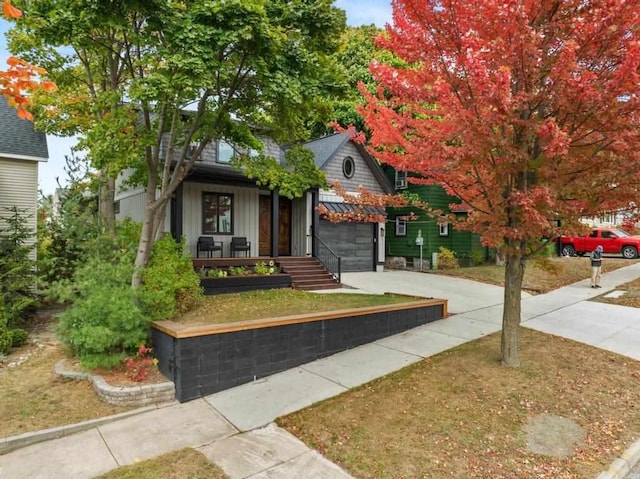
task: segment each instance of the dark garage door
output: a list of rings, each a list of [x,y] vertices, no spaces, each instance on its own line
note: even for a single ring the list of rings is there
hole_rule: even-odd
[[[341,268],[343,272],[370,271],[374,270],[374,255],[373,228],[372,223],[332,223],[326,220],[321,220],[319,237],[335,254],[341,257]]]

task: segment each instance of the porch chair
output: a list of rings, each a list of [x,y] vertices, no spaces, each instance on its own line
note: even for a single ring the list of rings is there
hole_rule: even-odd
[[[245,256],[249,256],[250,251],[251,247],[251,242],[247,241],[246,237],[232,237],[230,245],[230,256],[235,258],[237,252],[245,252]]]
[[[206,252],[209,259],[212,255],[217,251],[221,252],[220,253],[220,257],[222,257],[223,246],[223,242],[221,241],[216,242],[213,237],[202,236],[198,238],[197,245],[197,252],[196,257],[200,257],[200,252]]]

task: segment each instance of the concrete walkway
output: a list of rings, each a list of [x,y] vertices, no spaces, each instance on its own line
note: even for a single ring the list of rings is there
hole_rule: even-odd
[[[381,273],[348,273],[343,275],[343,283],[366,292],[394,292],[447,299],[453,316],[238,387],[183,404],[176,404],[88,429],[82,432],[25,447],[0,456],[0,478],[25,479],[91,478],[117,467],[189,446],[196,448],[221,467],[232,479],[305,478],[331,479],[348,478],[348,474],[272,423],[277,417],[295,411],[463,343],[501,330],[503,288],[490,285],[430,274],[393,271]],[[640,314],[634,309],[584,301],[640,276],[640,263],[603,276],[603,290],[590,289],[585,281],[542,295],[523,295],[523,326],[562,336],[640,359]]]

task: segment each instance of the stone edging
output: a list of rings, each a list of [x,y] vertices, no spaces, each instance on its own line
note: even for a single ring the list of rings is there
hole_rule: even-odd
[[[94,388],[101,399],[111,404],[121,406],[144,406],[154,404],[160,404],[174,401],[175,395],[175,387],[173,382],[169,381],[161,383],[135,386],[113,386],[108,384],[102,376],[79,372],[70,371],[65,368],[66,360],[62,359],[55,364],[55,372],[59,375],[73,379],[79,379],[92,381]]]
[[[603,471],[598,475],[597,479],[624,479],[634,466],[640,462],[640,440],[637,440],[618,458],[612,463],[607,471]]]

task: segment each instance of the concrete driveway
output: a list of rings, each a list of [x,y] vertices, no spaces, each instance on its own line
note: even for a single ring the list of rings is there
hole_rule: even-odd
[[[379,293],[389,292],[444,299],[449,301],[448,307],[450,313],[458,314],[477,310],[493,306],[501,306],[503,302],[503,287],[441,275],[408,271],[387,271],[383,272],[368,272],[342,273],[342,283],[347,286],[359,289],[364,292]],[[522,299],[532,296],[523,292]]]

